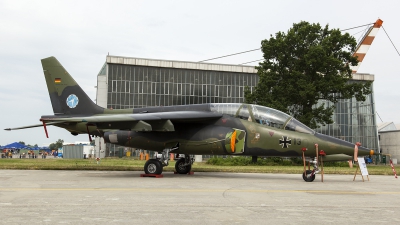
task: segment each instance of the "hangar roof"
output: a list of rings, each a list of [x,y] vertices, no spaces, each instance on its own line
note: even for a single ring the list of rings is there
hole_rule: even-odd
[[[137,58],[117,56],[107,56],[106,61],[108,63],[116,64],[133,65],[147,66],[156,67],[173,68],[188,69],[207,70],[218,71],[235,72],[246,73],[258,73],[254,66],[235,65],[223,64],[219,64],[198,62],[176,61],[171,60],[149,59],[141,58]]]
[[[173,60],[151,59],[140,58],[119,56],[112,56],[108,55],[106,58],[106,63],[116,64],[131,65],[147,66],[156,67],[170,68],[189,69],[206,70],[215,71],[236,72],[243,73],[250,73],[254,74],[258,72],[257,71],[254,66],[237,65],[225,64],[220,64],[199,62],[177,61]],[[357,80],[374,81],[374,75],[370,74],[362,73],[354,73],[353,76],[353,80]]]

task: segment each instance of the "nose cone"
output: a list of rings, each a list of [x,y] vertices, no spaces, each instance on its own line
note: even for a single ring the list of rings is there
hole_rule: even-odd
[[[318,144],[320,150],[324,150],[328,155],[333,154],[344,154],[352,156],[354,155],[354,152],[355,144],[347,141],[343,140],[330,136],[318,133],[315,133],[315,136],[321,141]],[[358,150],[358,156],[365,156],[370,154],[370,150],[365,147],[359,145]]]

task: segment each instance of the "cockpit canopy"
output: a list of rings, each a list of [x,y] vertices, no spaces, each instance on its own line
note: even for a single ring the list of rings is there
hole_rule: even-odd
[[[211,111],[221,113],[252,122],[261,124],[267,126],[274,127],[280,129],[295,131],[305,133],[314,134],[315,132],[311,129],[292,117],[282,112],[268,107],[250,104],[232,103],[211,103],[210,106]]]

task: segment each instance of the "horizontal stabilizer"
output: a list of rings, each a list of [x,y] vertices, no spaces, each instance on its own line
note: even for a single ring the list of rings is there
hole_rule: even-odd
[[[9,131],[13,130],[17,130],[30,128],[39,127],[43,126],[43,122],[42,124],[31,125],[27,126],[12,128],[7,128],[3,130],[5,130]],[[58,122],[51,122],[45,124],[47,125],[51,125],[63,123],[65,121],[60,121]]]

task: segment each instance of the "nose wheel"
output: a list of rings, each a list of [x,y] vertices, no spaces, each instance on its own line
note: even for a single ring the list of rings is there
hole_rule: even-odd
[[[315,177],[315,173],[313,173],[313,170],[307,170],[303,173],[303,177],[304,181],[309,182],[310,182],[314,181]]]

